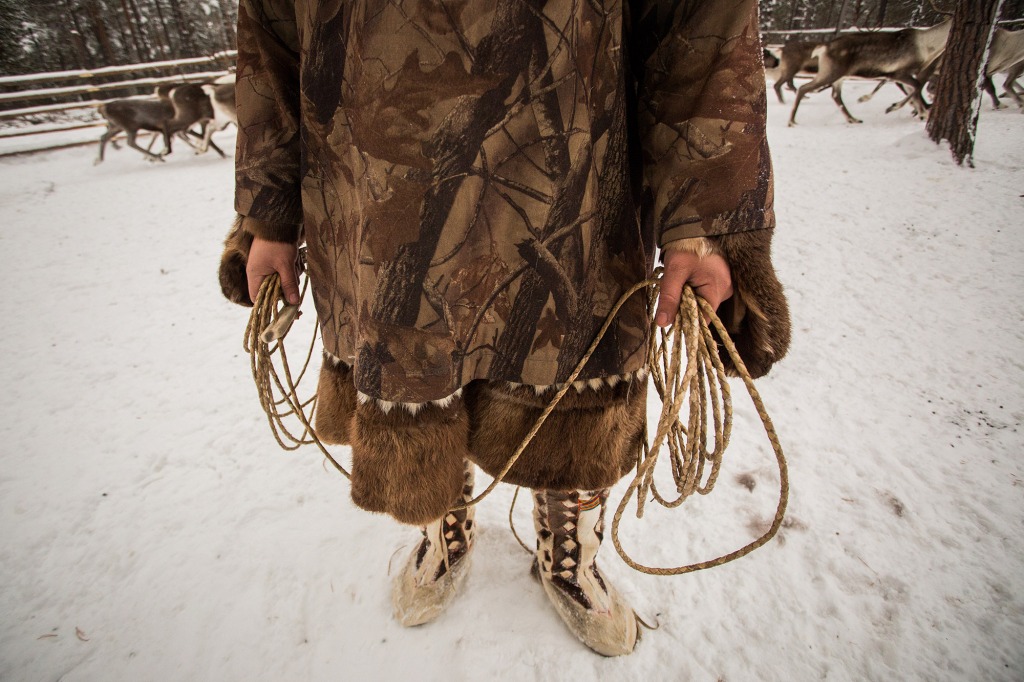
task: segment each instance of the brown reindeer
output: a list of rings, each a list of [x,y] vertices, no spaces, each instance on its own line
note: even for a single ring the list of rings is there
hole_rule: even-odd
[[[801,72],[816,74],[818,70],[818,58],[812,55],[814,49],[822,43],[797,40],[790,40],[784,44],[781,54],[778,75],[774,84],[774,88],[780,103],[785,104],[782,89],[784,85],[793,92],[797,91],[792,79]]]
[[[97,165],[103,161],[106,144],[120,132],[125,132],[128,145],[136,149],[152,161],[163,161],[165,156],[172,151],[171,137],[177,135],[188,141],[187,135],[203,137],[189,129],[197,123],[202,125],[213,118],[213,110],[208,97],[199,85],[163,85],[157,86],[155,98],[143,99],[123,99],[111,101],[99,107],[99,113],[107,120],[107,129],[101,137]],[[163,136],[164,148],[158,155],[136,144],[136,137],[139,130],[156,132]],[[224,158],[224,152],[211,143],[214,149]]]
[[[136,144],[136,134],[141,130],[164,133],[164,122],[174,117],[174,108],[168,95],[174,86],[165,84],[157,87],[155,91],[156,97],[147,99],[119,99],[101,105],[97,111],[107,120],[107,129],[101,137],[98,157],[94,163],[98,164],[103,161],[106,144],[120,132],[125,132],[129,146],[136,149],[152,160],[163,160],[158,156]]]
[[[209,86],[198,84],[188,84],[177,87],[169,93],[174,110],[174,117],[165,123],[165,128],[169,134],[165,135],[166,149],[164,154],[170,153],[170,135],[177,134],[199,153],[204,153],[211,146],[222,158],[226,158],[225,153],[207,137],[207,132],[211,122],[215,119],[214,107],[210,96],[204,89]],[[199,145],[193,144],[188,138],[189,134],[201,140]],[[201,129],[199,133],[192,132],[191,127],[199,123]]]
[[[999,101],[992,78],[996,74],[1005,72],[1004,93],[1010,96],[1017,102],[1018,106],[1024,108],[1024,98],[1016,91],[1015,80],[1024,70],[1024,30],[1012,31],[997,28],[994,33],[982,83],[983,88],[990,96],[996,109],[1005,107]]]
[[[203,134],[203,139],[198,149],[198,153],[205,153],[212,144],[211,138],[214,133],[224,129],[230,124],[237,124],[237,118],[235,106],[235,87],[234,82],[203,85],[202,88],[210,100],[212,107],[213,117],[207,124]]]
[[[884,78],[906,85],[911,90],[906,101],[889,106],[887,113],[895,110],[908,101],[913,101],[918,112],[924,113],[928,107],[921,96],[922,84],[916,75],[928,67],[943,53],[952,21],[948,19],[937,25],[926,29],[904,29],[899,31],[864,33],[841,36],[826,44],[816,47],[812,53],[819,60],[819,72],[812,80],[799,88],[788,125],[795,125],[797,109],[805,94],[831,87],[833,99],[851,124],[863,122],[851,115],[841,98],[842,80],[849,77]]]

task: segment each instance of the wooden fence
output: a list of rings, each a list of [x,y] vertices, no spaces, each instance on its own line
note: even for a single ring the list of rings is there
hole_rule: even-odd
[[[54,72],[0,77],[0,124],[20,120],[28,124],[24,126],[9,125],[0,128],[0,140],[33,135],[71,131],[105,125],[101,120],[81,120],[93,118],[77,116],[63,124],[45,121],[49,114],[96,108],[113,99],[128,97],[151,97],[154,88],[160,84],[208,82],[231,73],[237,52],[227,51],[204,57],[107,67],[97,69]],[[87,143],[51,144],[41,142],[37,148],[15,152],[42,151]]]

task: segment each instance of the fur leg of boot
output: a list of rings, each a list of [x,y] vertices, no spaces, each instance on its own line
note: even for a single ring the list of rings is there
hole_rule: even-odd
[[[548,597],[567,626],[587,647],[604,656],[616,656],[632,653],[639,637],[637,618],[633,610],[601,573],[596,564],[596,556],[603,537],[604,514],[609,489],[593,491],[534,491],[534,517],[537,536],[537,554],[534,569]]]
[[[339,445],[348,445],[351,441],[351,423],[355,415],[357,403],[357,394],[353,383],[351,367],[330,355],[325,354],[319,378],[317,393],[317,405],[315,419],[315,430],[318,437],[325,443]]]
[[[452,511],[421,529],[423,538],[393,582],[392,601],[395,620],[408,628],[434,621],[448,607],[460,590],[468,574],[474,542],[474,506]],[[466,461],[464,484],[461,499],[462,504],[473,498],[474,467]]]
[[[456,504],[463,486],[463,469],[467,454],[469,421],[461,398],[456,397],[442,405],[426,403],[414,414],[400,407],[384,409],[375,400],[359,401],[351,427],[352,466],[351,471],[351,495],[354,502],[367,511],[387,513],[400,522],[422,527],[441,517]]]
[[[505,482],[534,489],[599,489],[613,485],[634,467],[644,431],[647,383],[646,372],[621,378],[616,377],[592,382],[580,382],[566,393],[505,478]],[[470,383],[464,394],[470,417],[470,459],[489,475],[497,475],[556,394],[556,386],[544,388],[487,381]]]

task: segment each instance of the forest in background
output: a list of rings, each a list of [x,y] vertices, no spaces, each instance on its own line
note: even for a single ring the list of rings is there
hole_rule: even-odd
[[[82,69],[204,56],[235,47],[236,0],[30,0],[0,0],[0,76]],[[780,32],[804,29],[895,26],[924,26],[936,24],[943,18],[936,8],[951,12],[954,0],[762,0],[762,26],[771,42],[781,42]],[[1000,16],[1003,21],[1024,17],[1024,0],[1005,0]]]
[[[775,33],[801,29],[852,28],[867,29],[881,27],[931,26],[943,20],[943,12],[953,12],[955,0],[760,0],[762,30],[768,33]],[[1024,17],[1024,0],[1004,0],[1000,14],[1000,21],[1008,21]],[[1012,30],[1023,26],[1010,26]]]
[[[30,0],[0,0],[0,75],[11,75],[93,68],[204,56],[235,48],[235,26],[237,14],[237,0]]]

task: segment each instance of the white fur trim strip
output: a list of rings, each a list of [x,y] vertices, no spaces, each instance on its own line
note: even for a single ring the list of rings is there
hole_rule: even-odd
[[[599,377],[587,380],[578,380],[573,382],[572,387],[578,394],[587,389],[596,391],[606,386],[610,388],[623,381],[644,380],[647,376],[647,368],[645,367],[633,373],[629,373],[604,377]],[[528,386],[532,387],[536,395],[540,395],[549,390],[560,390],[565,384],[532,385],[513,382],[507,382],[509,386],[515,387]]]
[[[444,398],[436,400],[423,402],[406,402],[388,401],[374,398],[357,390],[357,399],[360,404],[374,403],[386,414],[396,407],[402,408],[410,414],[414,416],[427,405],[435,405],[443,409],[450,407],[455,400],[461,397],[462,393],[462,387],[452,394]]]
[[[460,388],[449,396],[435,400],[423,402],[408,402],[388,401],[375,398],[357,390],[357,399],[360,404],[374,403],[386,414],[396,407],[401,408],[414,416],[427,405],[435,405],[443,409],[449,408],[455,400],[461,397],[463,388]],[[571,387],[578,393],[588,389],[596,391],[606,386],[611,388],[624,381],[642,380],[646,379],[648,371],[646,367],[631,373],[574,381]],[[560,390],[565,384],[536,385],[506,382],[511,387],[531,386],[536,394],[540,395],[549,390]],[[343,364],[350,367],[352,362],[347,362],[325,351],[324,358],[336,366]]]
[[[338,366],[343,364],[347,367],[351,367],[354,362],[354,357],[350,357],[348,360],[344,360],[324,350],[323,354],[325,359],[335,366]]]

